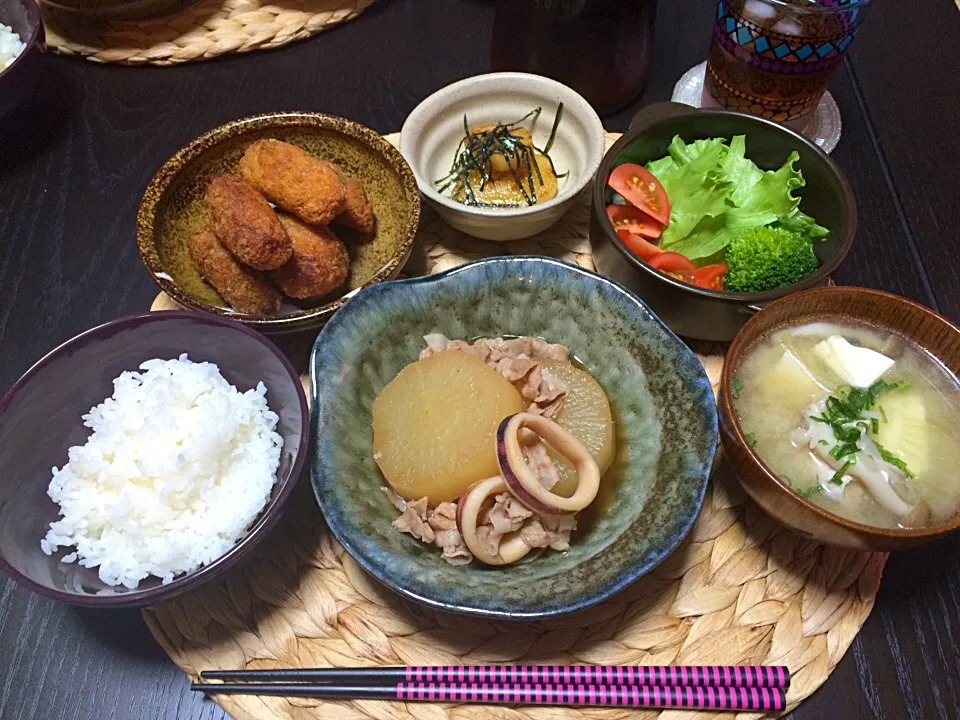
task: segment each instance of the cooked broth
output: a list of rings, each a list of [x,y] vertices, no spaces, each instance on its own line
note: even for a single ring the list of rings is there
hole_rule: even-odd
[[[748,350],[734,384],[735,403],[742,428],[765,463],[795,490],[832,513],[860,523],[889,528],[931,525],[945,521],[960,512],[960,451],[953,432],[960,424],[960,385],[933,357],[901,336],[869,326],[818,322],[781,329]]]

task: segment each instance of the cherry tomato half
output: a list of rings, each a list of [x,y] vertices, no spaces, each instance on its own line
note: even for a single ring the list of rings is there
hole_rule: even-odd
[[[696,270],[693,274],[693,283],[701,287],[714,290],[720,290],[724,289],[724,280],[727,269],[727,265],[721,263],[704,266]]]
[[[669,223],[670,209],[670,203],[665,190],[657,178],[642,166],[635,164],[624,164],[614,169],[608,179],[608,185],[615,191],[621,195],[635,207],[657,220],[661,225],[665,226]]]
[[[645,239],[626,230],[618,230],[617,234],[626,246],[634,255],[646,262],[656,255],[664,252],[661,248],[649,242]]]
[[[632,206],[612,204],[606,208],[607,214],[616,231],[625,230],[642,237],[657,238],[662,234],[662,225],[645,213]]]
[[[649,260],[648,264],[652,267],[668,274],[679,273],[686,277],[678,278],[690,282],[697,269],[693,262],[683,255],[675,252],[666,251],[658,254]]]

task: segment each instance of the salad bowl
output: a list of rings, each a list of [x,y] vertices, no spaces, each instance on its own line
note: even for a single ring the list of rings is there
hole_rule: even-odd
[[[843,263],[852,246],[857,231],[857,207],[851,186],[836,163],[812,141],[773,121],[724,110],[704,110],[674,103],[658,103],[643,109],[633,120],[630,127],[605,155],[593,184],[590,238],[596,269],[637,293],[673,331],[687,338],[729,342],[748,319],[770,302],[794,292],[826,284],[831,274]],[[779,169],[792,151],[800,155],[795,167],[801,171],[806,185],[793,191],[800,199],[800,209],[829,231],[827,238],[813,245],[820,267],[797,283],[763,292],[734,292],[705,288],[684,282],[655,269],[632,253],[616,233],[605,212],[613,194],[606,184],[612,170],[625,160],[642,165],[667,156],[670,143],[676,135],[687,143],[714,138],[730,138],[737,135],[746,135],[746,158],[764,170]]]
[[[716,407],[710,384],[695,355],[632,293],[597,274],[547,257],[519,256],[486,259],[436,276],[389,282],[360,291],[320,332],[311,356],[312,438],[311,475],[314,493],[333,534],[360,566],[401,595],[435,608],[472,615],[510,619],[547,617],[581,609],[606,599],[652,569],[681,543],[700,511],[717,441]],[[435,331],[452,338],[529,334],[564,344],[601,384],[611,401],[618,429],[618,472],[602,481],[610,484],[600,511],[576,533],[567,552],[547,552],[510,566],[450,565],[432,548],[391,527],[398,514],[383,489],[387,485],[373,458],[372,405],[382,388],[421,353],[424,336]]]

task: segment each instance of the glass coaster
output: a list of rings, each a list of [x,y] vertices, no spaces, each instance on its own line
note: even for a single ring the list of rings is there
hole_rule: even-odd
[[[832,95],[827,91],[818,105],[808,126],[800,132],[827,153],[831,153],[838,143],[841,135],[842,125],[839,109]],[[676,83],[672,97],[672,101],[696,107],[702,107],[702,100],[706,61],[690,69]]]

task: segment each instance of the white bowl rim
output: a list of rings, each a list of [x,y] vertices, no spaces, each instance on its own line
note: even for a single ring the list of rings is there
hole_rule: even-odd
[[[598,115],[591,105],[577,92],[562,83],[544,76],[519,72],[497,72],[471,76],[450,84],[431,94],[417,105],[404,121],[400,135],[400,151],[412,169],[421,193],[430,201],[456,211],[478,216],[499,218],[528,216],[568,202],[578,194],[594,178],[605,153],[605,131]],[[527,207],[508,209],[481,208],[457,202],[439,193],[420,174],[416,160],[409,146],[404,140],[413,124],[428,115],[428,107],[466,87],[477,87],[501,80],[515,81],[529,88],[549,87],[560,95],[565,107],[574,106],[585,121],[596,133],[597,148],[587,147],[591,151],[587,166],[574,183],[570,184],[549,201]]]

